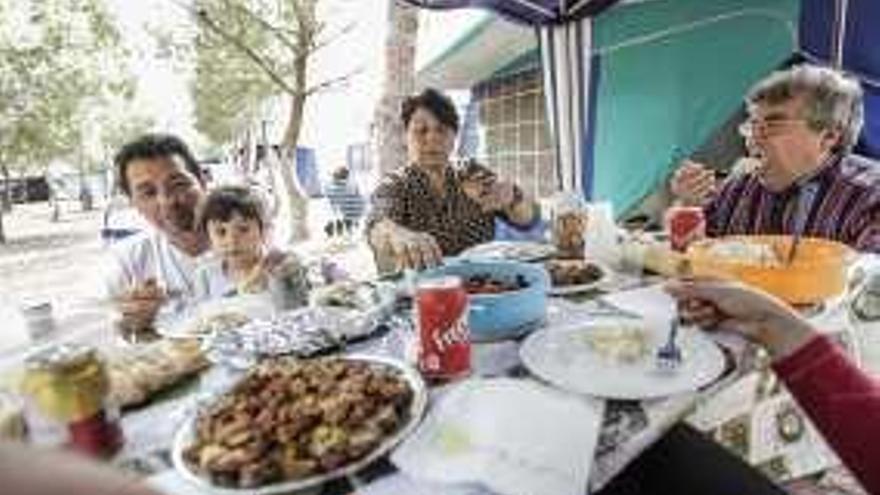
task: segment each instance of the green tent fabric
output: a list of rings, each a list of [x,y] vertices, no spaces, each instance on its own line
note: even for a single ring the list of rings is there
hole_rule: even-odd
[[[748,88],[783,62],[796,48],[796,34],[799,0],[655,0],[621,5],[597,17],[593,25],[593,63],[594,71],[592,133],[588,138],[592,173],[592,195],[595,200],[611,200],[617,212],[624,212],[662,184],[682,156],[690,154],[738,109]]]

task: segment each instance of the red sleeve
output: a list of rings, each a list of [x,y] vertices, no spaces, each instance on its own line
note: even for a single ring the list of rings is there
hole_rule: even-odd
[[[826,337],[820,335],[793,354],[775,363],[772,367],[839,457],[858,479],[869,493],[880,493],[880,381],[873,379],[857,367],[838,346]]]

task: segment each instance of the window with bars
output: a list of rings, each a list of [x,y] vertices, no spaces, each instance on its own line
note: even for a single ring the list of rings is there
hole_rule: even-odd
[[[545,198],[557,191],[559,186],[554,164],[554,152],[552,147],[547,123],[543,90],[540,70],[530,70],[481,83],[472,89],[472,103],[475,107],[476,125],[465,126],[464,132],[471,134],[463,138],[476,144],[475,156],[478,160],[492,168],[504,179],[513,181],[536,198]]]

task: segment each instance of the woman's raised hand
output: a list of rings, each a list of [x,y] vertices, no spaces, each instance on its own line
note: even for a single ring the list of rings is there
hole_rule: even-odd
[[[716,280],[703,280],[676,281],[668,283],[666,290],[680,302],[681,314],[684,319],[708,330],[721,330],[736,333],[765,347],[773,357],[777,358],[786,356],[808,342],[817,333],[810,324],[785,303],[766,293],[736,282]]]

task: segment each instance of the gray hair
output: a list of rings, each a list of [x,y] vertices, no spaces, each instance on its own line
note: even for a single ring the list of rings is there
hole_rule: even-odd
[[[828,68],[811,65],[798,65],[784,71],[777,71],[755,85],[749,92],[746,98],[747,105],[752,106],[762,103],[776,105],[797,97],[804,96],[808,113],[803,116],[810,128],[817,131],[828,130],[837,130],[841,132],[841,141],[836,151],[849,151],[857,142],[864,118],[863,93],[858,81],[838,71]]]

